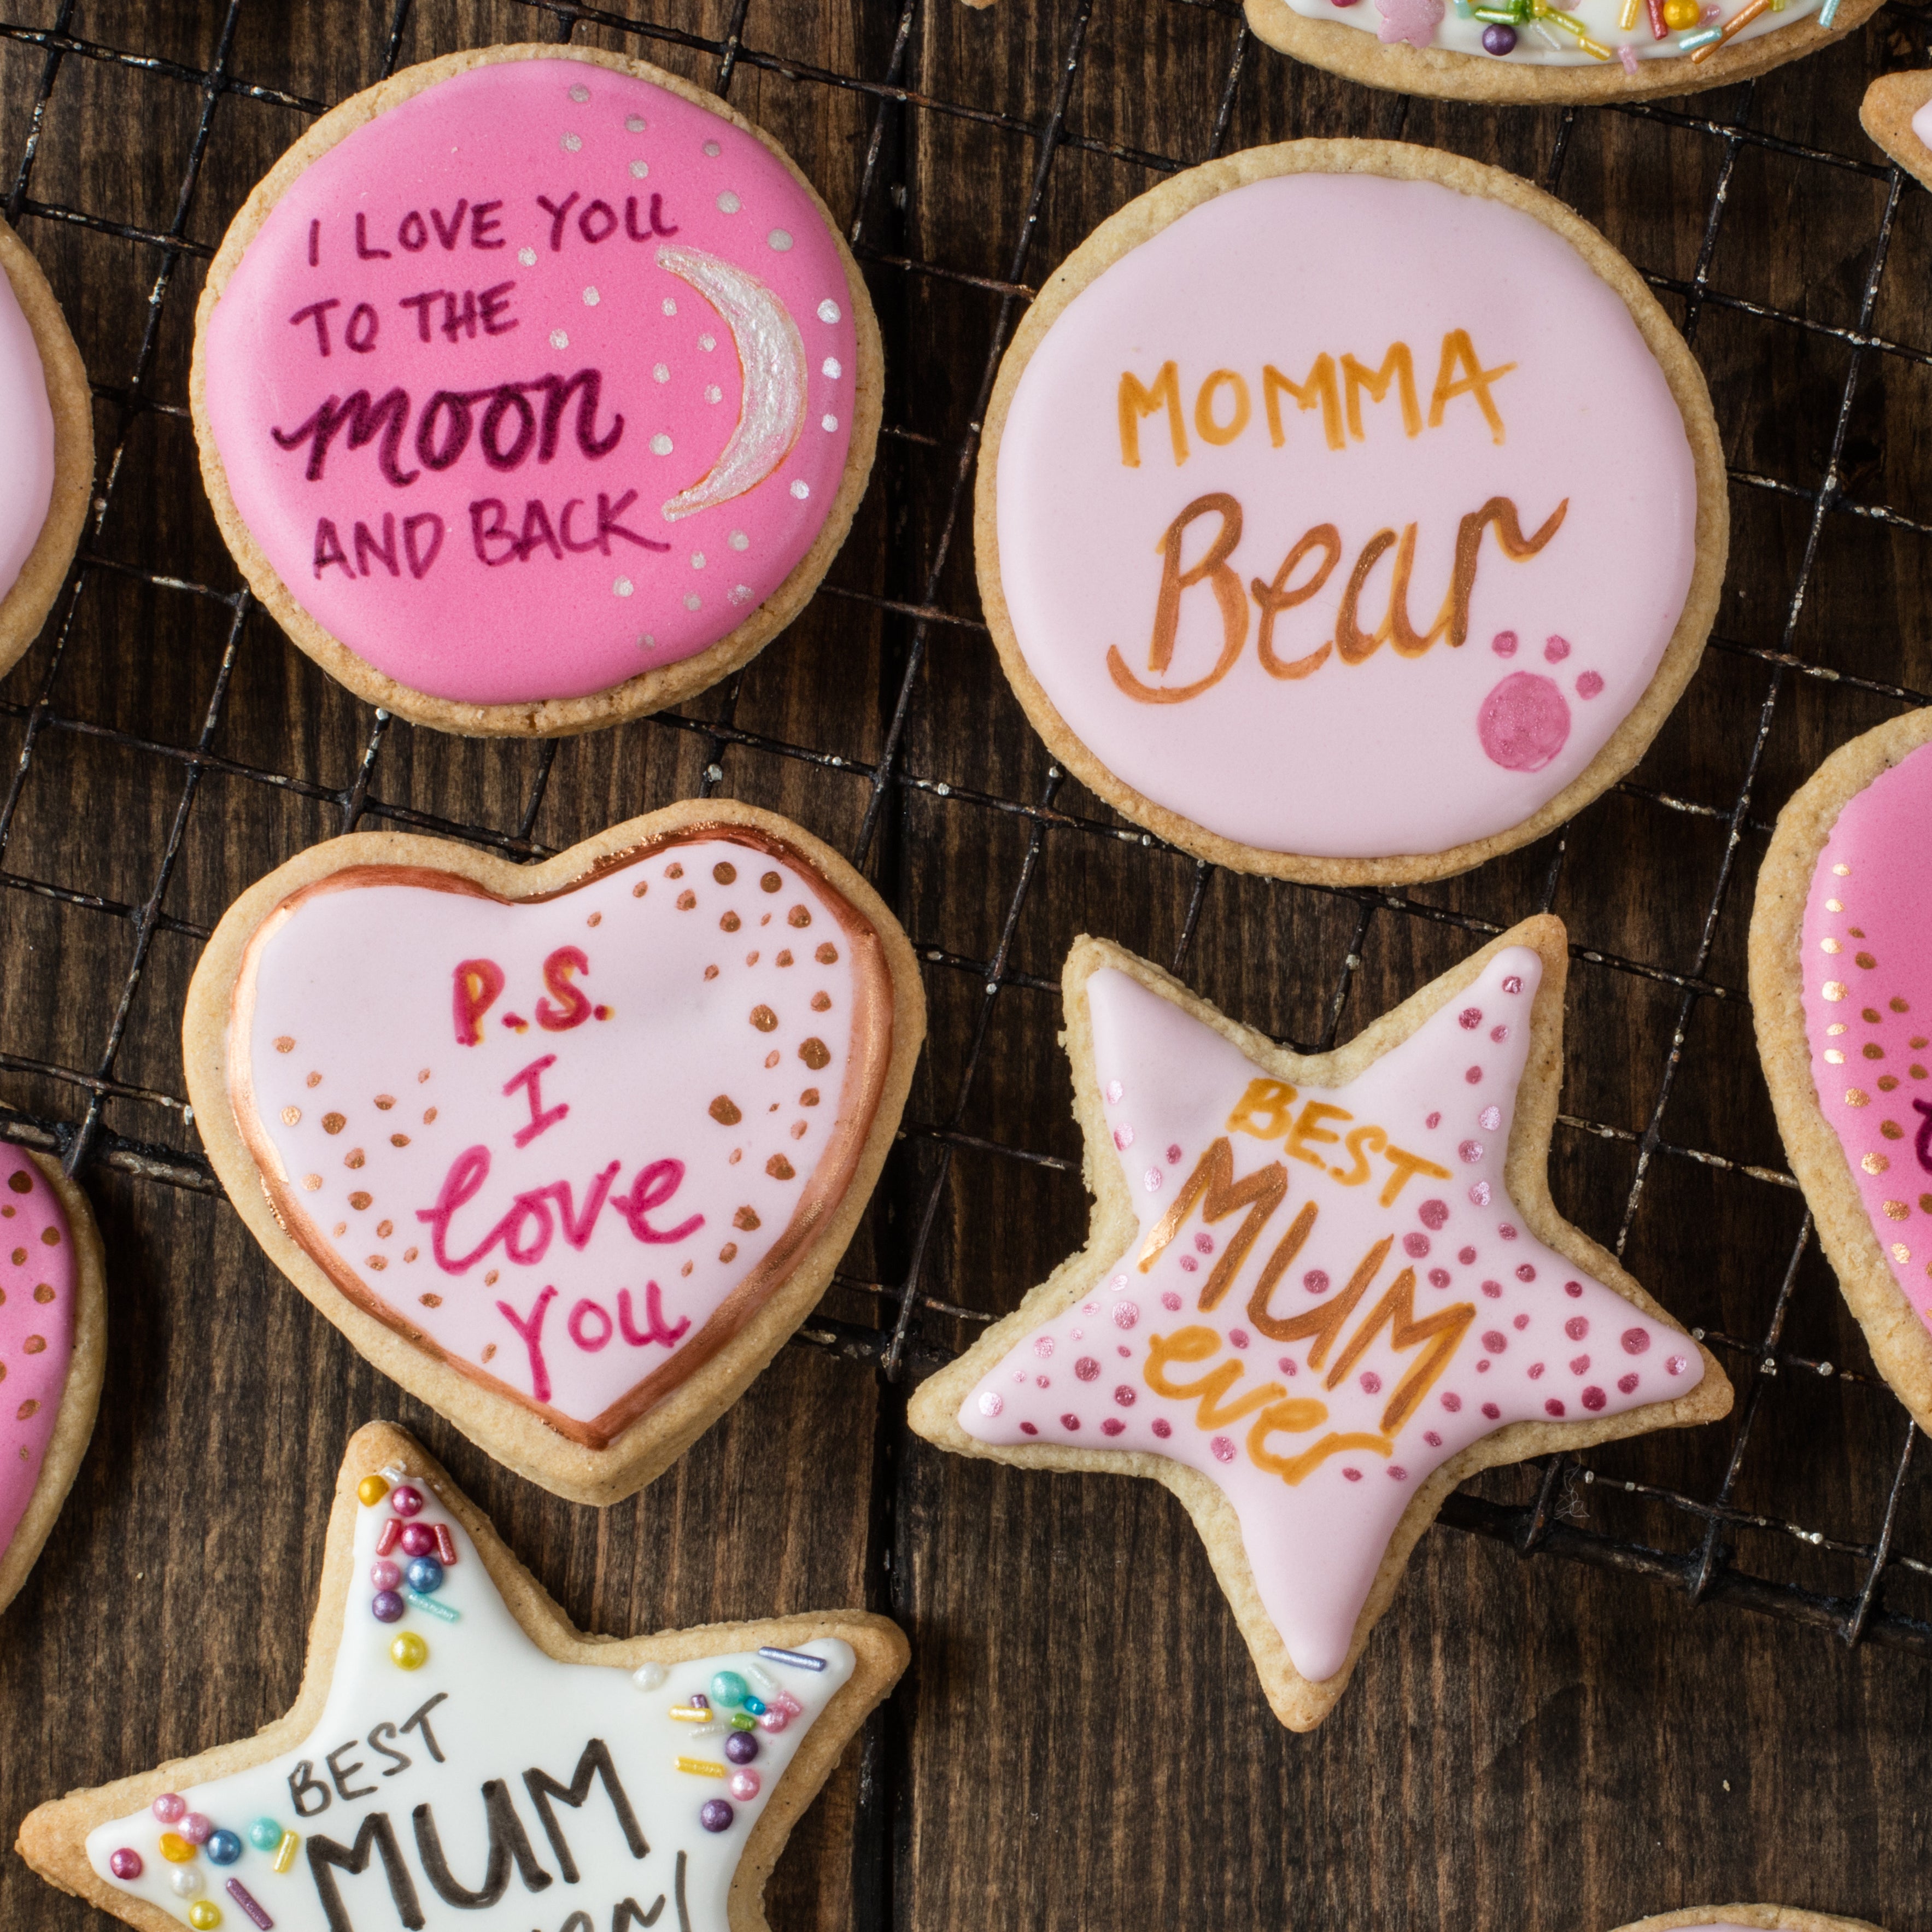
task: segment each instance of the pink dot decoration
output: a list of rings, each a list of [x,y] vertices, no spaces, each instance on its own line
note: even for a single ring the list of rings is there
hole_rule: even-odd
[[[1516,632],[1507,630],[1498,633],[1492,638],[1492,648],[1496,655],[1505,658],[1514,656],[1519,646],[1519,640]]]
[[[1520,671],[1504,678],[1484,699],[1478,716],[1478,731],[1484,752],[1493,763],[1507,770],[1529,773],[1542,770],[1561,752],[1570,734],[1570,721],[1568,703],[1554,681],[1538,674]]]
[[[1568,641],[1559,634],[1552,634],[1546,639],[1544,655],[1546,661],[1553,664],[1562,661],[1569,656],[1571,647]]]
[[[1599,674],[1593,670],[1588,670],[1582,674],[1576,681],[1576,689],[1580,698],[1587,700],[1600,694],[1605,686],[1605,681]]]

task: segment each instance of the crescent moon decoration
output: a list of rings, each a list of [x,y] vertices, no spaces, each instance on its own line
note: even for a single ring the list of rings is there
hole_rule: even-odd
[[[662,514],[672,521],[751,491],[778,468],[797,440],[806,420],[807,372],[802,339],[788,310],[773,292],[746,271],[709,254],[687,248],[664,247],[656,254],[657,264],[686,281],[717,310],[731,332],[743,376],[740,417],[719,458],[705,476],[664,503]]]

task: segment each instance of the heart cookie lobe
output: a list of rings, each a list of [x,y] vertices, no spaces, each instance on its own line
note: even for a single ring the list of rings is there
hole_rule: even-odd
[[[31,1158],[16,1146],[0,1144],[0,1557],[4,1557],[33,1498],[59,1415],[74,1346],[78,1269],[73,1232],[61,1200]]]
[[[1916,885],[1923,877],[1923,829],[1932,810],[1932,752],[1922,746],[1885,771],[1844,804],[1816,862],[1806,902],[1802,938],[1803,1004],[1812,1075],[1820,1108],[1834,1130],[1892,1276],[1922,1324],[1932,1330],[1932,904]]]
[[[352,1302],[466,1376],[524,1405],[568,1440],[600,1450],[718,1354],[787,1279],[846,1197],[878,1112],[893,1058],[894,989],[879,931],[803,854],[763,829],[730,823],[687,826],[622,854],[558,892],[520,900],[499,897],[469,877],[418,866],[348,866],[294,891],[260,923],[244,952],[231,1006],[226,1066],[234,1116],[281,1226]]]

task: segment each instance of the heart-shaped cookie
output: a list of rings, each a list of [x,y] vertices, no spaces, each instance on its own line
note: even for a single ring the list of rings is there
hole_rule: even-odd
[[[658,1474],[746,1384],[811,1308],[850,1236],[895,1132],[924,1022],[911,950],[883,903],[837,856],[783,819],[714,800],[633,820],[542,866],[523,868],[446,843],[404,835],[357,835],[316,848],[258,884],[224,917],[190,988],[185,1031],[189,1085],[211,1156],[232,1198],[277,1262],[363,1353],[511,1466],[576,1500],[613,1502]]]
[[[1932,1428],[1932,893],[1924,832],[1932,818],[1932,709],[1908,714],[1852,740],[1825,762],[1782,811],[1760,877],[1750,934],[1750,986],[1761,1053],[1781,1134],[1846,1301],[1863,1328],[1876,1364],[1922,1427]]]

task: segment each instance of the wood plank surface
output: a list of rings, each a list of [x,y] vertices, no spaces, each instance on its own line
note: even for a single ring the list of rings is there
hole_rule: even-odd
[[[1,688],[0,1132],[82,1154],[110,1257],[111,1360],[94,1444],[38,1570],[0,1624],[0,1843],[38,1800],[251,1731],[293,1698],[340,1448],[372,1416],[418,1430],[578,1622],[610,1633],[844,1603],[891,1611],[914,1640],[911,1671],[795,1837],[770,1894],[774,1927],[1595,1932],[1686,1903],[1774,1898],[1928,1932],[1932,1658],[1822,1628],[1865,1587],[1906,1428],[1870,1366],[1787,1185],[1742,994],[1750,887],[1777,807],[1826,752],[1931,690],[1932,200],[1883,167],[1856,122],[1870,76],[1926,59],[1926,14],[1895,4],[1844,46],[1748,86],[1639,112],[1490,111],[1366,92],[1252,44],[1224,0],[914,0],[610,1],[603,9],[425,0],[222,6],[185,0],[0,0],[0,182],[67,310],[95,382],[104,506],[73,599]],[[1093,226],[1176,164],[1308,134],[1435,142],[1551,185],[1649,272],[1707,370],[1732,469],[1733,556],[1713,649],[1634,780],[1531,850],[1408,895],[1318,893],[1213,873],[1142,840],[1054,769],[1006,690],[979,616],[962,494],[992,358],[1041,280]],[[827,590],[743,677],[679,714],[552,747],[463,742],[376,720],[248,610],[200,488],[184,406],[193,310],[208,253],[252,183],[328,104],[404,63],[488,42],[570,34],[717,86],[786,143],[857,242],[886,332],[888,425],[871,491]],[[181,1100],[178,1011],[202,938],[237,891],[350,815],[548,850],[706,784],[790,814],[866,865],[926,958],[933,1026],[899,1148],[824,1314],[659,1484],[604,1513],[566,1505],[508,1475],[362,1363],[265,1262],[203,1170]],[[1169,963],[1232,1014],[1304,1045],[1348,1034],[1509,922],[1546,904],[1575,943],[1565,1110],[1552,1169],[1558,1202],[1724,1354],[1742,1400],[1724,1425],[1598,1450],[1551,1484],[1555,1524],[1678,1558],[1701,1548],[1721,1491],[1718,1571],[1778,1585],[1804,1622],[1444,1527],[1430,1534],[1336,1714],[1310,1738],[1276,1726],[1186,1517],[1151,1485],[1028,1474],[940,1455],[904,1429],[905,1388],[1055,1265],[1085,1229],[1054,984],[1070,939],[1100,932]],[[1901,1480],[1876,1612],[1932,1621],[1932,1457]],[[44,1886],[0,1854],[0,1924],[74,1932],[109,1922]],[[914,1262],[920,1301],[897,1382],[877,1361]],[[1538,1470],[1485,1478],[1482,1498],[1530,1500]],[[1894,520],[1816,508],[1822,487]]]

